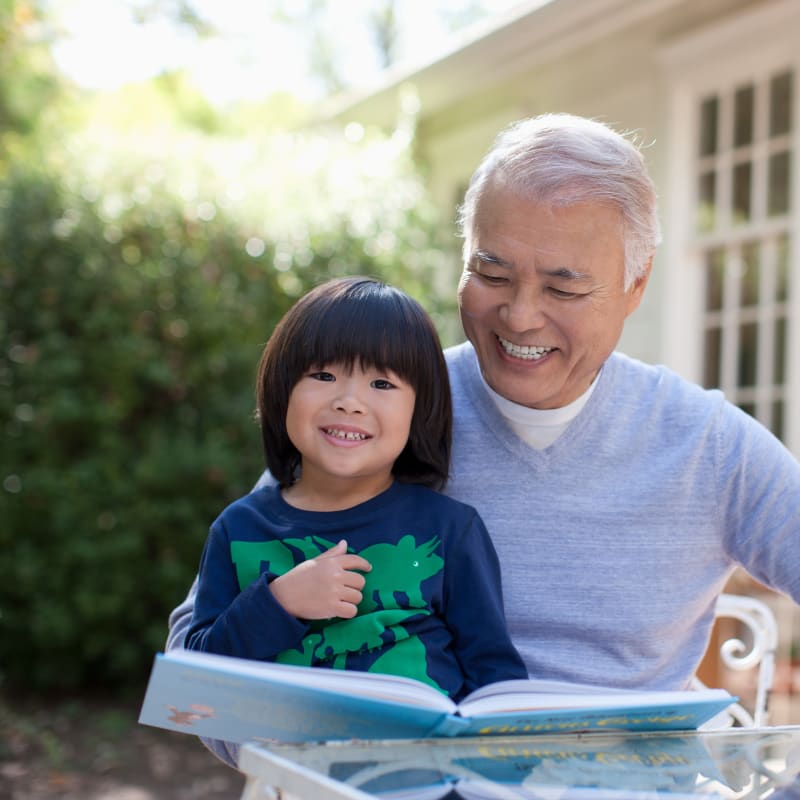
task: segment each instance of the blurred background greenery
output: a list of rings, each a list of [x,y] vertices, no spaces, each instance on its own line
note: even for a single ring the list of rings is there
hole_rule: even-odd
[[[297,297],[328,276],[359,273],[381,276],[419,297],[444,330],[452,330],[454,285],[435,276],[452,273],[458,252],[450,209],[434,209],[414,161],[414,118],[401,114],[393,133],[316,124],[312,105],[284,91],[222,105],[211,102],[179,68],[113,89],[86,89],[60,72],[53,55],[60,33],[50,2],[0,0],[0,418],[3,428],[0,474],[0,676],[4,692],[22,690],[143,689],[154,653],[163,647],[168,611],[181,600],[192,580],[209,524],[224,505],[251,487],[264,463],[253,413],[255,364],[276,320]],[[133,3],[139,14],[162,14],[197,37],[215,35],[187,2]],[[329,60],[318,68],[334,90],[342,88]],[[392,22],[383,14],[384,53],[390,61]],[[372,4],[391,12],[392,2]]]

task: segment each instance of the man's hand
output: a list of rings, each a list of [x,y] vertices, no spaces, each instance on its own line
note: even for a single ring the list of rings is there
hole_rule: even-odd
[[[350,619],[356,615],[358,605],[361,601],[365,579],[361,573],[371,571],[371,564],[363,558],[354,554],[347,554],[347,542],[343,540],[317,557],[299,564],[285,574],[274,579],[269,585],[273,595],[288,613],[297,618],[311,620],[335,617]]]

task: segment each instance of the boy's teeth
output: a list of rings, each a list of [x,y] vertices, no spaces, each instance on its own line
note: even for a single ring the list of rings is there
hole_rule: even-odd
[[[351,440],[363,440],[369,438],[364,434],[346,431],[341,431],[337,429],[326,429],[326,433],[337,438]]]
[[[520,346],[502,338],[498,337],[499,342],[505,351],[510,355],[517,358],[529,360],[537,360],[547,353],[551,352],[553,348],[549,347],[525,346]]]

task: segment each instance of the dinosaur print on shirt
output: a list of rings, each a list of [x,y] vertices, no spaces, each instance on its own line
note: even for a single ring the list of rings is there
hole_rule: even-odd
[[[296,647],[282,652],[275,658],[278,663],[347,669],[348,654],[374,651],[375,659],[367,671],[405,675],[442,689],[427,673],[425,647],[419,637],[409,634],[404,623],[413,618],[433,613],[422,592],[422,582],[440,573],[445,561],[435,552],[441,543],[437,535],[419,545],[413,535],[405,534],[395,543],[382,542],[370,545],[359,551],[348,549],[367,560],[373,569],[364,576],[366,581],[356,617],[312,622],[310,631]],[[297,564],[325,552],[337,543],[317,536],[260,542],[231,541],[231,556],[241,591],[266,571],[275,576],[284,574]]]

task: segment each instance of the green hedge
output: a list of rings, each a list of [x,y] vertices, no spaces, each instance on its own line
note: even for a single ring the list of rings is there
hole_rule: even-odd
[[[255,365],[274,323],[297,296],[334,271],[380,274],[418,294],[425,277],[427,252],[433,254],[430,229],[410,210],[395,224],[391,252],[377,251],[342,220],[308,237],[300,264],[286,264],[285,244],[252,239],[242,224],[218,210],[201,220],[167,189],[138,194],[134,185],[113,194],[54,177],[53,170],[27,168],[0,176],[0,419],[4,428],[0,471],[0,674],[7,687],[66,688],[103,685],[140,686],[155,652],[164,646],[167,613],[183,596],[195,572],[208,526],[225,504],[249,488],[263,467],[260,440],[253,414]]]

